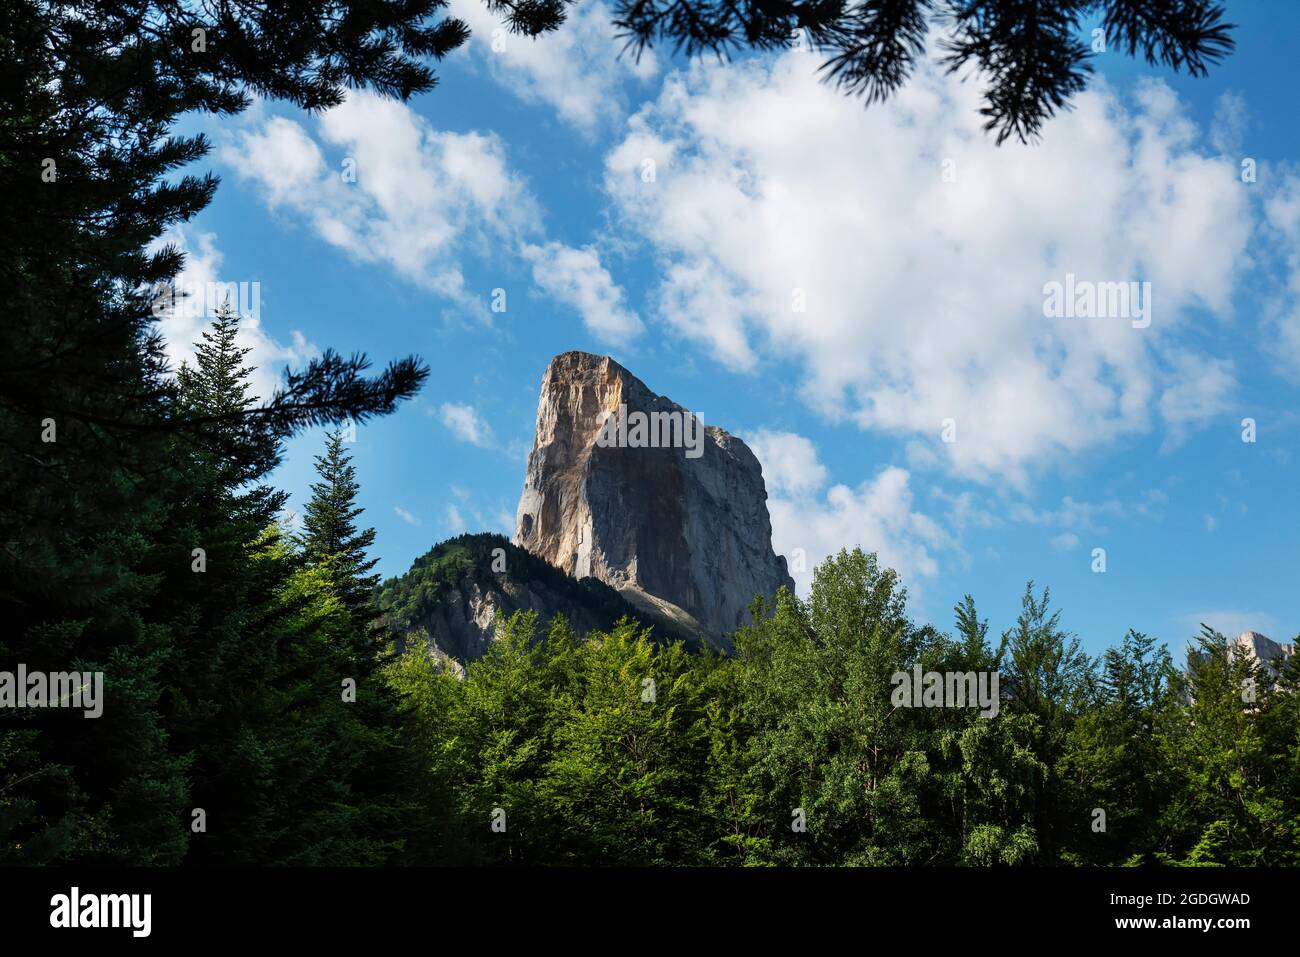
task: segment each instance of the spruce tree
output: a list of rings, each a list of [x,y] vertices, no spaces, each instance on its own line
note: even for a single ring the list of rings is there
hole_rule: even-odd
[[[355,503],[359,488],[351,455],[345,450],[343,430],[339,429],[327,433],[325,454],[314,457],[320,480],[311,486],[312,496],[304,511],[301,541],[308,562],[327,570],[340,599],[354,614],[370,616],[374,591],[379,581],[378,574],[369,574],[378,561],[367,557],[367,550],[374,544],[375,530],[369,527],[358,532],[356,520],[365,510]]]
[[[427,372],[413,356],[368,377],[365,355],[342,356],[330,350],[284,377],[278,390],[258,405],[216,406],[169,375],[154,304],[185,263],[175,246],[153,244],[208,205],[218,183],[213,176],[176,174],[208,154],[204,136],[170,135],[176,119],[190,112],[236,114],[258,95],[320,109],[339,102],[349,85],[405,98],[435,83],[423,57],[440,57],[465,40],[463,23],[435,18],[446,4],[431,0],[399,5],[298,0],[269,7],[238,2],[203,11],[186,4],[49,3],[42,0],[4,0],[0,47],[0,276],[9,296],[0,334],[0,636],[0,660],[41,668],[104,671],[106,698],[102,718],[82,721],[28,709],[0,729],[0,860],[171,864],[186,854],[193,798],[187,762],[203,757],[202,736],[230,732],[206,723],[233,713],[243,666],[256,673],[260,647],[244,662],[224,626],[198,640],[244,593],[234,579],[198,589],[190,552],[203,540],[213,572],[276,568],[276,562],[240,565],[253,527],[274,510],[274,493],[258,489],[201,501],[205,491],[232,490],[278,456],[278,443],[305,427],[386,414],[419,389]],[[206,31],[206,49],[196,51],[194,30]],[[271,574],[258,588],[273,593]]]
[[[171,547],[155,609],[175,622],[167,724],[189,763],[193,805],[204,809],[209,829],[189,839],[189,862],[246,864],[266,861],[307,864],[383,863],[398,848],[397,819],[405,805],[399,792],[404,763],[395,701],[378,685],[376,648],[359,637],[364,628],[357,613],[343,604],[326,569],[311,569],[282,533],[278,519],[287,495],[263,483],[279,459],[278,447],[231,414],[251,405],[247,349],[238,344],[239,317],[224,306],[196,348],[196,362],[180,376],[180,401],[189,413],[222,423],[228,431],[220,445],[233,453],[224,457],[176,438],[172,456],[185,465],[186,485],[173,490],[173,520],[180,539]],[[192,547],[202,548],[206,567],[201,573],[173,561]]]

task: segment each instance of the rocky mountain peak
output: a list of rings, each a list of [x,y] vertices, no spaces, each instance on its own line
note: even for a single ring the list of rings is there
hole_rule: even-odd
[[[720,644],[745,620],[754,595],[772,596],[782,585],[794,589],[783,558],[773,553],[766,491],[760,464],[745,443],[669,399],[656,394],[612,358],[569,351],[553,358],[543,376],[533,445],[518,510],[514,543],[577,579],[593,577],[608,584],[652,618],[668,621]]]
[[[1237,653],[1244,654],[1256,660],[1273,678],[1285,667],[1287,662],[1295,653],[1295,643],[1279,643],[1255,631],[1246,631],[1239,634],[1230,646]]]

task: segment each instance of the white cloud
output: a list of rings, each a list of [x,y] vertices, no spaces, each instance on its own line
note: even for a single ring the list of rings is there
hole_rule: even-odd
[[[1140,83],[1133,103],[1123,102],[1100,81],[1050,124],[1040,146],[996,145],[979,127],[979,87],[926,65],[892,101],[867,108],[816,80],[815,58],[794,51],[778,58],[715,66],[703,62],[669,78],[660,97],[630,120],[627,136],[607,156],[606,186],[627,229],[651,245],[662,276],[657,316],[677,333],[734,369],[751,370],[788,356],[802,364],[802,398],[823,416],[910,439],[916,463],[943,463],[965,478],[1026,484],[1032,467],[1067,459],[1097,445],[1154,428],[1154,408],[1178,429],[1203,421],[1232,389],[1231,366],[1206,360],[1161,361],[1193,307],[1226,316],[1241,272],[1250,265],[1247,243],[1256,218],[1233,161],[1209,149],[1166,85]],[[1046,319],[1043,286],[1068,274],[1095,282],[1151,282],[1152,324],[1143,330],[1126,319]],[[1214,394],[1197,402],[1180,382],[1180,369],[1196,361],[1214,375]],[[947,417],[957,421],[957,442],[939,441]],[[653,183],[640,176],[645,159],[657,164]],[[944,182],[945,160],[953,160],[956,181]]]
[[[600,125],[618,117],[626,101],[620,87],[628,79],[645,80],[658,74],[658,60],[649,50],[638,61],[630,55],[619,56],[624,44],[617,37],[609,7],[599,0],[588,0],[568,7],[566,24],[557,31],[533,38],[507,33],[498,16],[487,9],[482,0],[452,0],[451,13],[469,24],[473,35],[469,46],[487,65],[489,72],[503,88],[527,102],[540,102],[551,106],[563,121],[585,133],[591,133]]]
[[[536,205],[522,180],[509,169],[503,145],[493,134],[440,132],[405,105],[363,90],[352,90],[343,104],[324,113],[317,122],[321,142],[331,147],[332,159],[299,123],[280,117],[255,121],[227,138],[219,153],[241,178],[258,184],[271,208],[297,216],[322,238],[359,261],[387,263],[405,277],[479,311],[483,306],[467,292],[460,260],[467,248],[485,249],[502,241],[512,244],[539,222]]]
[[[947,534],[930,518],[914,509],[909,472],[891,465],[854,488],[841,484],[833,485],[821,499],[806,498],[800,499],[774,498],[769,501],[776,551],[791,557],[795,549],[803,549],[809,563],[805,572],[791,571],[799,591],[805,595],[810,587],[814,565],[842,548],[860,547],[877,553],[882,564],[896,569],[910,587],[919,579],[933,577],[939,570],[933,551],[952,545]]]
[[[485,447],[490,443],[492,434],[490,427],[482,419],[476,410],[469,404],[443,403],[438,412],[439,419],[459,440],[476,446]]]
[[[792,494],[797,495],[814,493],[823,487],[827,479],[827,469],[820,463],[813,443],[805,437],[789,432],[761,430],[743,437],[760,461],[769,495]]]
[[[302,201],[302,191],[305,184],[318,182],[328,174],[323,154],[315,142],[297,122],[281,117],[265,118],[259,131],[244,130],[221,148],[222,158],[236,169],[240,176],[256,180],[263,186],[272,205],[299,205]],[[252,116],[262,117],[259,109]]]
[[[279,382],[284,367],[301,365],[320,351],[297,330],[292,330],[290,344],[283,344],[270,334],[262,323],[260,313],[264,304],[258,280],[253,277],[234,277],[222,273],[222,254],[217,245],[217,235],[211,232],[195,232],[177,225],[152,244],[151,250],[170,243],[186,253],[186,265],[174,282],[175,297],[171,306],[161,311],[157,327],[165,342],[166,355],[174,371],[182,362],[195,363],[194,345],[209,326],[228,294],[231,307],[242,314],[237,339],[239,345],[250,350],[244,362],[255,368],[249,380],[252,394],[268,400]]]
[[[419,519],[408,510],[400,506],[394,506],[394,512],[401,520],[413,526],[419,526],[421,523]]]
[[[316,138],[297,122],[254,110],[246,126],[226,136],[219,155],[244,180],[256,185],[271,210],[286,214],[359,262],[385,264],[404,277],[453,302],[461,312],[488,323],[491,319],[482,291],[468,287],[463,264],[469,255],[498,262],[503,250],[531,262],[536,286],[550,297],[576,309],[587,328],[604,342],[623,343],[642,332],[642,323],[593,247],[576,248],[544,239],[540,209],[524,178],[509,166],[504,145],[494,133],[440,131],[406,105],[360,89],[349,93],[346,102],[319,117]]]
[[[1225,359],[1201,356],[1179,349],[1174,354],[1170,363],[1173,379],[1161,395],[1159,406],[1162,417],[1170,427],[1170,439],[1174,442],[1180,441],[1189,426],[1200,424],[1226,410],[1236,385],[1232,362]]]
[[[1239,93],[1230,91],[1221,94],[1216,103],[1216,107],[1210,130],[1210,140],[1215,149],[1236,159],[1242,153],[1245,134],[1249,121],[1249,114],[1245,98]]]
[[[588,330],[602,342],[623,346],[643,331],[643,326],[636,313],[627,308],[623,291],[613,280],[610,274],[601,264],[599,255],[593,247],[576,249],[557,242],[549,242],[543,246],[525,245],[521,253],[533,266],[534,281],[541,290],[553,298],[576,309]]]
[[[773,526],[774,549],[787,557],[798,592],[808,594],[816,564],[843,548],[857,547],[877,553],[882,563],[897,570],[907,584],[914,585],[917,579],[934,576],[939,569],[933,551],[954,546],[950,536],[930,518],[914,509],[909,472],[897,467],[887,467],[854,488],[838,483],[819,495],[828,475],[811,442],[793,433],[763,431],[754,435],[754,450],[769,484],[769,509]],[[804,555],[805,568],[796,567],[798,554]]]
[[[510,538],[514,533],[515,517],[499,502],[494,506],[481,507],[473,501],[471,495],[453,487],[453,492],[459,503],[450,503],[445,510],[447,524],[457,533],[469,529],[471,520],[474,529],[499,532]]]

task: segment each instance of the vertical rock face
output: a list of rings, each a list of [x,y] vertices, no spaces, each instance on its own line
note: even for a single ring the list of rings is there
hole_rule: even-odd
[[[692,413],[654,392],[611,358],[571,351],[553,358],[543,377],[534,442],[518,512],[514,542],[577,579],[590,576],[605,582],[653,617],[669,620],[720,644],[747,619],[748,607],[757,593],[770,597],[783,585],[794,589],[783,557],[773,554],[764,480],[758,460],[743,442],[718,428],[668,430],[674,412],[682,423]],[[605,429],[607,416],[619,417],[621,407],[634,427],[638,412],[653,422],[650,432],[675,441],[676,447],[637,447],[635,427],[628,430],[626,445]]]
[[[1230,646],[1230,652],[1243,654],[1256,660],[1274,680],[1286,666],[1288,661],[1295,653],[1296,648],[1294,643],[1278,643],[1257,632],[1247,631],[1241,633]]]

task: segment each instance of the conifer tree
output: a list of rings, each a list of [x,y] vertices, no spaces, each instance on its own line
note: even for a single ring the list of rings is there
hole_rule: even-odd
[[[308,563],[326,569],[342,602],[354,613],[368,617],[379,576],[370,573],[378,561],[367,557],[367,551],[373,544],[376,532],[372,527],[358,531],[356,520],[365,511],[355,503],[359,488],[351,455],[345,450],[343,430],[339,429],[327,433],[325,454],[314,457],[320,480],[311,486],[312,496],[304,511],[301,541]]]
[[[50,669],[103,670],[106,698],[103,717],[87,722],[27,711],[0,730],[0,860],[173,863],[185,855],[193,806],[188,766],[206,735],[222,737],[214,716],[235,714],[243,668],[255,674],[273,633],[249,634],[262,645],[240,646],[226,618],[247,593],[239,576],[198,589],[190,555],[201,537],[212,573],[231,574],[244,567],[246,585],[278,563],[244,564],[252,529],[277,510],[271,490],[232,491],[265,471],[281,440],[308,426],[386,414],[419,388],[428,372],[410,356],[368,377],[368,360],[329,351],[286,376],[277,391],[251,407],[228,388],[225,408],[170,377],[153,306],[185,262],[175,245],[153,246],[166,230],[191,218],[211,201],[217,182],[211,175],[172,175],[203,158],[210,146],[203,136],[170,135],[177,117],[196,111],[228,115],[241,111],[256,94],[321,109],[340,101],[345,88],[366,86],[403,98],[432,86],[435,78],[421,59],[450,52],[467,36],[456,19],[434,19],[446,5],[438,0],[399,5],[296,0],[273,7],[236,2],[201,12],[191,5],[5,2],[0,40],[0,283],[10,292],[6,322],[0,323],[0,660]],[[275,591],[276,574],[258,587],[263,597]],[[206,49],[194,49],[196,30],[205,31]]]
[[[288,496],[262,483],[279,459],[278,447],[232,414],[251,405],[248,350],[238,344],[239,317],[224,306],[196,349],[195,363],[180,375],[180,401],[189,413],[221,424],[230,433],[218,444],[233,454],[221,457],[176,437],[172,455],[185,465],[186,486],[174,489],[173,520],[183,539],[173,554],[192,544],[204,550],[205,569],[200,573],[170,567],[155,607],[176,623],[167,723],[189,762],[193,804],[207,812],[208,830],[190,839],[188,861],[243,864],[267,860],[307,864],[381,863],[401,844],[395,826],[404,801],[396,792],[404,766],[395,703],[376,683],[377,649],[358,639],[358,616],[342,602],[326,569],[311,569],[281,533],[277,518]]]
[[[1029,581],[1022,599],[1022,609],[1015,626],[1004,635],[1006,655],[1004,680],[1008,694],[1007,711],[1029,717],[1036,722],[1032,745],[1033,755],[1047,767],[1052,775],[1060,772],[1060,761],[1073,725],[1086,704],[1085,693],[1093,673],[1093,663],[1081,649],[1080,640],[1060,626],[1060,611],[1051,609],[1050,588],[1035,596],[1033,581]],[[1073,824],[1064,805],[1059,780],[1049,780],[1046,794],[1036,809],[1035,826],[1043,853],[1054,859]]]
[[[1094,694],[1089,695],[1070,731],[1056,772],[1067,820],[1062,836],[1063,856],[1069,862],[1095,864],[1150,863],[1152,854],[1166,843],[1169,834],[1160,821],[1160,810],[1169,800],[1167,755],[1159,744],[1174,718],[1179,703],[1172,686],[1176,678],[1168,650],[1147,635],[1129,631],[1118,648],[1110,648],[1101,656]],[[1104,822],[1095,812],[1104,811]]]

